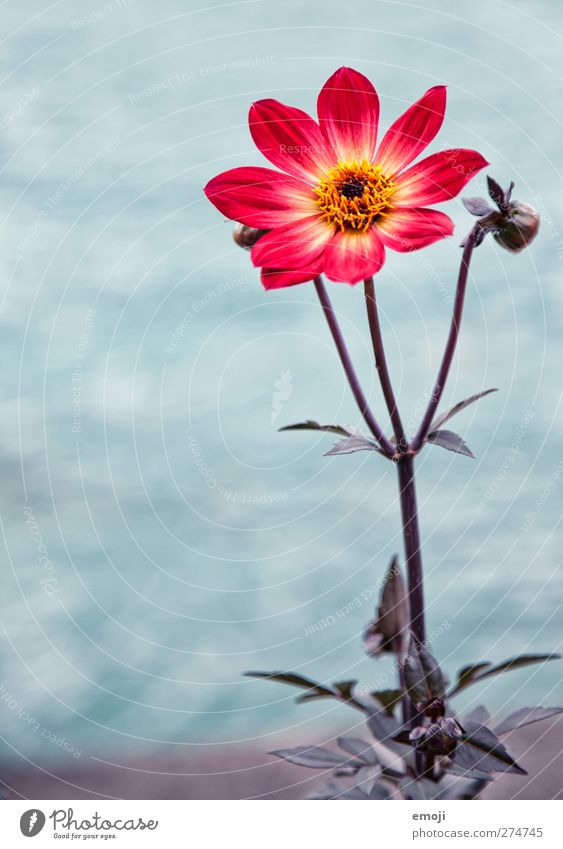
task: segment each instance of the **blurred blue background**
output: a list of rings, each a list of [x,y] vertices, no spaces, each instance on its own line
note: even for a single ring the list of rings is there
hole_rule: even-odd
[[[0,87],[1,332],[0,491],[3,578],[0,707],[3,758],[39,763],[213,744],[240,744],[270,735],[300,743],[347,722],[346,709],[324,702],[294,708],[291,689],[240,677],[245,669],[290,668],[326,681],[350,677],[385,686],[389,665],[363,657],[360,640],[390,556],[402,548],[394,468],[366,454],[324,458],[331,435],[277,434],[277,427],[307,418],[359,424],[311,284],[266,295],[246,253],[233,246],[230,226],[202,196],[202,186],[216,173],[239,164],[265,164],[247,133],[247,111],[252,100],[270,96],[314,112],[317,91],[336,67],[347,63],[371,77],[381,96],[382,129],[432,84],[448,83],[446,124],[431,148],[475,147],[491,162],[489,173],[541,210],[544,226],[532,249],[513,257],[488,241],[475,255],[461,341],[443,406],[491,386],[500,389],[452,421],[478,457],[475,461],[430,447],[417,463],[432,648],[450,674],[467,662],[556,649],[560,641],[562,457],[561,386],[563,248],[561,132],[563,14],[556,0],[517,3],[477,0],[465,8],[442,0],[424,2],[255,0],[200,7],[194,0],[2,3],[2,83]],[[458,198],[446,207],[456,222],[456,236],[413,255],[390,254],[377,282],[390,363],[404,418],[413,431],[436,370],[447,330],[462,238],[473,222]],[[459,699],[460,707],[487,699],[495,709],[557,703],[558,665],[550,664],[501,677]],[[332,284],[329,289],[374,407],[384,417],[369,350],[361,289]],[[464,194],[484,193],[484,174]]]

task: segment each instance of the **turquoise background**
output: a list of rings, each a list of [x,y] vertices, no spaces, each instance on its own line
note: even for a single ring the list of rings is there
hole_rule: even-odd
[[[449,84],[445,126],[431,148],[476,147],[492,163],[489,172],[543,212],[543,228],[532,249],[513,257],[488,241],[475,255],[461,340],[444,404],[493,386],[500,390],[452,421],[478,457],[475,461],[430,447],[417,464],[432,647],[450,674],[467,662],[556,649],[561,637],[561,500],[563,465],[561,386],[563,247],[561,207],[562,10],[555,0],[517,3],[479,0],[465,7],[447,2],[238,2],[221,4],[132,2],[2,3],[2,82],[0,87],[1,353],[0,408],[2,584],[0,698],[2,756],[41,762],[119,752],[260,739],[265,734],[304,743],[324,728],[344,728],[350,714],[327,702],[294,708],[292,690],[240,677],[244,669],[291,668],[327,681],[349,677],[384,686],[390,665],[363,657],[360,641],[390,555],[401,548],[395,473],[390,464],[366,454],[324,458],[331,435],[276,433],[279,426],[304,419],[358,424],[358,417],[310,284],[266,295],[246,253],[232,244],[231,227],[202,196],[202,186],[216,173],[239,164],[265,164],[247,133],[247,111],[252,100],[272,96],[312,112],[318,90],[336,67],[346,63],[368,75],[380,92],[383,129],[430,85]],[[415,255],[390,254],[376,282],[390,364],[403,415],[413,431],[445,341],[462,238],[473,221],[457,199],[446,206],[456,223],[456,236]],[[495,709],[557,703],[560,669],[554,664],[510,674],[468,693],[459,705],[488,700]],[[361,289],[335,284],[329,289],[374,408],[384,418],[369,349]],[[480,175],[465,194],[483,193],[485,176]]]

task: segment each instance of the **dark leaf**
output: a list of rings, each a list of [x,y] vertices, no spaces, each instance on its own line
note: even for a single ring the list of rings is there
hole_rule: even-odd
[[[337,694],[331,691],[320,691],[312,690],[296,697],[295,702],[298,704],[300,704],[311,701],[326,698],[338,698]]]
[[[441,782],[443,787],[439,797],[440,800],[468,800],[475,799],[486,787],[488,782],[492,780],[492,776],[487,776],[483,773],[481,778],[476,777],[471,779],[456,776],[452,779],[448,780],[448,776],[444,777]]]
[[[430,426],[430,432],[434,431],[440,428],[447,421],[467,407],[483,397],[499,390],[492,388],[473,395],[456,404],[452,407],[437,416]]]
[[[352,679],[342,681],[334,682],[333,686],[335,690],[339,693],[342,698],[346,700],[352,700],[354,696],[353,693],[354,689],[357,684],[357,680]]]
[[[491,210],[488,203],[484,198],[478,197],[461,198],[466,209],[473,215],[479,217],[487,215]]]
[[[369,711],[368,726],[376,740],[383,744],[389,749],[396,753],[402,754],[410,750],[410,746],[406,746],[396,739],[402,729],[399,723],[384,710],[373,709]]]
[[[442,698],[445,691],[445,681],[437,662],[435,658],[425,646],[417,642],[413,637],[410,642],[409,649],[404,664],[404,673],[406,688],[415,704],[421,703],[425,704],[433,700]]]
[[[334,692],[328,688],[323,686],[312,680],[300,675],[294,673],[278,672],[272,672],[250,671],[244,673],[245,676],[288,684],[303,689],[311,690],[311,697],[335,696]]]
[[[458,674],[458,680],[447,696],[451,697],[472,684],[480,682],[488,678],[511,670],[552,660],[560,659],[562,655],[551,653],[553,654],[533,654],[517,656],[493,666],[488,662],[465,667]]]
[[[374,441],[360,434],[347,437],[335,443],[329,451],[325,452],[324,456],[331,456],[354,453],[360,451],[373,451],[381,453],[381,450]]]
[[[505,198],[505,192],[497,182],[491,177],[487,175],[487,180],[489,195],[498,207],[502,209],[504,208]]]
[[[339,794],[345,789],[341,784],[334,780],[330,780],[319,787],[310,794],[306,799],[313,800],[329,800],[337,798]]]
[[[350,762],[350,759],[324,748],[313,746],[309,747],[305,746],[301,746],[296,748],[288,749],[276,750],[269,753],[296,765],[310,768],[321,769],[333,769],[342,765]]]
[[[402,697],[402,690],[387,689],[389,690],[375,691],[369,694],[379,702],[390,716],[394,716],[394,711],[396,707],[400,702]]]
[[[388,787],[378,782],[375,782],[372,787],[369,793],[369,798],[373,800],[387,800],[391,798],[391,793]]]
[[[492,731],[485,726],[472,722],[467,722],[465,732],[462,741],[458,746],[453,756],[454,762],[460,767],[471,770],[476,769],[486,772],[509,772],[524,775],[528,773],[519,766],[514,759]]]
[[[330,432],[338,434],[342,436],[351,436],[351,429],[338,425],[323,425],[313,420],[307,420],[303,422],[285,426],[279,429],[280,432],[286,431],[303,430],[312,430]]]
[[[439,785],[429,779],[415,779],[411,777],[405,777],[400,783],[400,787],[406,799],[410,800],[423,801],[436,799],[440,792]]]
[[[364,791],[357,787],[353,787],[343,792],[335,798],[342,800],[369,800],[370,797]]]
[[[474,459],[475,457],[462,437],[452,431],[444,429],[440,429],[428,434],[426,441],[444,448],[448,450]]]
[[[460,691],[471,684],[476,676],[485,669],[491,666],[491,662],[477,662],[479,663],[470,664],[459,669],[457,681],[455,686],[449,695]]]
[[[391,561],[384,580],[375,619],[370,624],[363,635],[364,647],[367,653],[372,656],[378,656],[386,652],[400,654],[404,652],[409,619],[407,594],[396,554]]]
[[[490,719],[490,714],[484,706],[480,705],[473,709],[464,717],[465,721],[472,721],[477,723],[481,725],[486,725]]]
[[[466,769],[453,761],[451,765],[446,767],[446,771],[454,776],[473,780],[488,781],[494,780],[491,774],[481,770],[475,769]]]
[[[338,738],[336,742],[341,749],[349,754],[358,758],[369,766],[375,766],[378,762],[376,755],[370,743],[358,738],[344,736]]]
[[[501,722],[494,730],[497,735],[503,734],[522,727],[563,714],[563,707],[544,708],[540,706],[529,708],[524,708],[510,715]]]

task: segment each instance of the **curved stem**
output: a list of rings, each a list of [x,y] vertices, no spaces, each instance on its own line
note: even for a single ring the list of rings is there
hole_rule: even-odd
[[[375,419],[366,399],[355,371],[335,314],[324,284],[322,278],[318,277],[313,281],[325,316],[343,366],[344,371],[357,404],[368,427],[379,443],[385,455],[392,459],[395,453],[395,449],[391,442],[386,438],[381,428]]]
[[[468,237],[463,251],[459,273],[449,334],[437,378],[426,410],[416,435],[411,444],[412,452],[417,452],[424,442],[430,430],[431,424],[437,410],[450,369],[457,343],[462,315],[470,262],[477,238],[480,232],[480,227],[476,224]]]
[[[393,428],[399,452],[403,452],[407,449],[408,445],[390,378],[384,347],[375,293],[373,275],[364,281],[366,304],[369,325],[375,359],[376,367]]]

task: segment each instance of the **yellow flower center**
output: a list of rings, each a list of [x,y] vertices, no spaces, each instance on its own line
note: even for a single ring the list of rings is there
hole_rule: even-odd
[[[366,231],[378,217],[388,211],[395,186],[391,180],[383,176],[379,165],[369,163],[366,159],[359,162],[342,162],[329,170],[314,190],[318,204],[326,221],[339,227],[342,231],[349,229]]]

